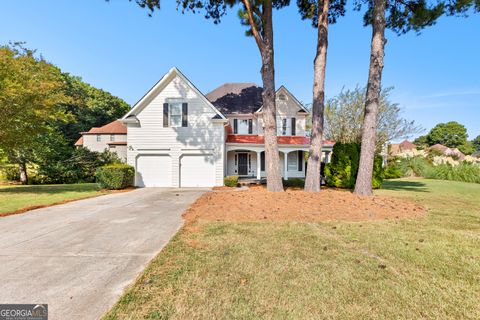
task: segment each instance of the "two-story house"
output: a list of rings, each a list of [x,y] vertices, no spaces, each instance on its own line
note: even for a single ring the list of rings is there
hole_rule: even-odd
[[[204,96],[177,68],[173,68],[146,93],[121,120],[128,127],[127,142],[127,162],[134,167],[136,172],[135,185],[150,187],[207,187],[223,185],[224,176],[235,175],[260,179],[265,176],[265,166],[261,88],[252,83],[227,83]],[[305,154],[308,150],[310,141],[306,133],[306,118],[309,112],[283,85],[276,93],[278,140],[282,173],[283,177],[304,177],[307,168]],[[334,143],[325,141],[323,150],[326,163]]]
[[[81,137],[76,141],[75,146],[78,147],[84,147],[92,151],[100,152],[109,151],[117,154],[120,160],[125,162],[127,158],[127,127],[120,121],[116,120],[101,127],[94,127],[86,132],[81,132]]]

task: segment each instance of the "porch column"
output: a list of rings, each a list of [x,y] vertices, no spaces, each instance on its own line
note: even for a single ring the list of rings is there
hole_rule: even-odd
[[[284,154],[284,179],[287,180],[288,180],[288,152],[283,152]]]
[[[325,162],[326,164],[329,163],[329,158],[330,152],[325,152]]]
[[[261,151],[257,151],[257,179],[260,180],[261,178]]]

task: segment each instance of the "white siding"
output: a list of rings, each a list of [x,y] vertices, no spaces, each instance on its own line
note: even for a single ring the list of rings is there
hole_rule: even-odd
[[[126,146],[118,145],[114,148],[110,148],[108,144],[111,140],[110,141],[111,134],[100,134],[101,139],[97,142],[97,134],[83,134],[83,146],[88,149],[92,151],[99,152],[103,152],[106,150],[117,153],[118,157],[123,161],[126,161],[127,156],[126,153]],[[114,134],[114,142],[127,142],[127,134]]]
[[[172,79],[163,87],[158,90],[151,100],[146,102],[145,107],[136,114],[140,124],[128,124],[128,153],[127,158],[130,165],[135,165],[135,158],[140,154],[150,154],[161,153],[170,155],[172,159],[172,179],[174,187],[179,187],[180,169],[180,159],[182,154],[212,154],[212,160],[215,166],[215,179],[216,185],[223,185],[224,167],[224,148],[225,136],[223,123],[211,121],[216,113],[207,103],[178,76],[174,75]],[[188,103],[188,127],[163,127],[163,104],[173,99]]]
[[[280,89],[277,95],[276,102],[277,114],[276,112],[277,120],[277,127],[278,135],[281,135],[281,118],[287,118],[287,126],[290,127],[291,123],[291,118],[296,118],[296,136],[305,136],[306,132],[305,128],[306,122],[306,114],[302,113],[298,113],[301,107],[298,104],[284,89]],[[263,135],[263,116],[261,113],[254,122],[254,134],[258,134]],[[282,93],[285,97],[285,100],[280,100],[278,96]],[[289,128],[287,135],[290,135],[291,132]],[[233,121],[232,123],[232,129],[233,127]]]

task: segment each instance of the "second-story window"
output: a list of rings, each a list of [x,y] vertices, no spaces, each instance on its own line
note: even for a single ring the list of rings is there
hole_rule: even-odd
[[[287,119],[285,118],[283,119],[282,120],[282,134],[283,136],[287,135]]]
[[[115,141],[115,136],[116,135],[112,134],[110,136],[110,141]]]
[[[253,120],[251,119],[234,119],[233,122],[234,134],[252,134],[253,132]]]
[[[170,103],[169,106],[169,114],[170,124],[169,122],[170,127],[180,127],[182,123],[182,104],[180,103]]]
[[[96,141],[99,142],[101,142],[101,135],[97,135],[96,137]]]

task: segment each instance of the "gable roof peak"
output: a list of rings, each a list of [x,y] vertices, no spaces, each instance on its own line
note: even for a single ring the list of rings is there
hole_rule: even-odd
[[[172,81],[172,75],[176,75],[188,85],[195,93],[199,95],[202,100],[206,103],[224,120],[226,120],[225,116],[218,110],[192,82],[174,65],[155,85],[151,87],[143,97],[122,117],[121,121],[125,121],[129,117],[136,114],[143,109],[143,108],[148,100],[153,98],[158,90]]]

